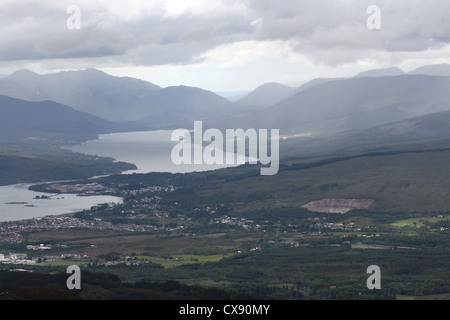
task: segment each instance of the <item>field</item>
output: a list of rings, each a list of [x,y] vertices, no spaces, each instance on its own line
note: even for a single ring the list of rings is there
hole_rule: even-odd
[[[422,227],[430,224],[431,223],[446,222],[450,222],[449,218],[447,217],[439,217],[433,216],[435,217],[427,218],[414,218],[403,220],[397,221],[393,223],[392,222],[392,226],[399,227],[411,226],[418,227]]]
[[[412,301],[413,300],[450,300],[450,294],[442,294],[440,295],[433,295],[417,297],[411,296],[398,296],[397,299],[398,300]]]

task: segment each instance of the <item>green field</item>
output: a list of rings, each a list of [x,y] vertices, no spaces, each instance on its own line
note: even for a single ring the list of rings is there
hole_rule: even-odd
[[[137,258],[144,260],[149,261],[153,263],[161,265],[165,268],[171,268],[187,264],[194,264],[212,262],[217,262],[227,257],[230,257],[234,254],[230,254],[224,255],[226,254],[206,255],[192,255],[180,254],[182,255],[177,255],[173,257],[167,258],[158,257],[140,256]]]
[[[409,301],[418,300],[450,300],[450,294],[439,294],[441,295],[437,295],[419,296],[397,296],[397,300]]]
[[[423,218],[414,218],[403,220],[397,221],[393,223],[392,222],[392,226],[399,227],[407,227],[405,226],[412,227],[424,227],[430,224],[431,223],[446,222],[450,222],[450,218],[448,217],[441,217],[443,218],[437,217],[425,218],[421,217]]]

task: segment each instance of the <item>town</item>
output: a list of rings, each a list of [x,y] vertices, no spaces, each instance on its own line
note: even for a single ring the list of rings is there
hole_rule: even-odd
[[[77,184],[73,185],[69,184],[53,184],[44,186],[44,189],[50,192],[65,193],[72,193],[80,195],[78,196],[82,196],[107,195],[113,193],[113,190],[105,187],[97,183],[91,183],[87,184]]]
[[[50,231],[70,229],[103,230],[130,232],[151,232],[164,230],[167,231],[173,231],[178,229],[161,226],[134,224],[127,223],[125,224],[116,224],[97,218],[92,220],[63,216],[46,216],[48,217],[30,219],[11,222],[0,222],[0,243],[21,243],[23,239],[22,233],[38,231]]]

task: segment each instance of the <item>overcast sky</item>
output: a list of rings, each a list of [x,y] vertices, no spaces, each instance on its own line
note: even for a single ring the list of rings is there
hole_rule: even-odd
[[[8,74],[16,70],[26,68],[40,73],[89,68],[97,68],[114,75],[141,78],[161,86],[182,85],[196,86],[215,91],[231,91],[250,90],[266,82],[297,84],[318,77],[336,77],[351,76],[365,70],[397,66],[406,71],[428,64],[450,63],[450,4],[447,0],[266,0],[97,0],[0,0],[0,74]],[[381,20],[372,20],[375,16],[366,10],[373,4],[380,8]],[[80,10],[80,24],[78,29],[75,11],[67,10],[72,4]],[[369,29],[367,20],[380,22],[380,29]]]

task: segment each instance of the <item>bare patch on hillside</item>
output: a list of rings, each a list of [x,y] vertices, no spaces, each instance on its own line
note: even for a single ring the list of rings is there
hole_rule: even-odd
[[[301,207],[308,209],[308,210],[313,212],[328,213],[342,213],[340,214],[346,213],[354,209],[368,209],[374,202],[374,200],[368,199],[323,199],[323,200],[311,202]]]

